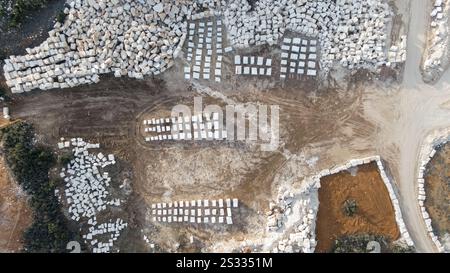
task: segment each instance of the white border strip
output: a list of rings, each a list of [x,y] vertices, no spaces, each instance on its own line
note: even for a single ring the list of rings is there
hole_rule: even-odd
[[[439,252],[445,252],[445,250],[438,238],[434,232],[431,225],[432,221],[429,216],[429,214],[426,210],[424,203],[426,198],[424,174],[426,166],[429,162],[434,156],[436,152],[436,147],[443,144],[447,143],[450,139],[450,128],[430,134],[425,140],[421,148],[419,156],[419,162],[417,180],[418,183],[417,186],[418,193],[417,198],[421,211],[422,216],[426,226],[428,233]]]

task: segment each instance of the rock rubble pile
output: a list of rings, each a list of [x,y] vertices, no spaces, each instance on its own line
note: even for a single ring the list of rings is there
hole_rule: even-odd
[[[450,63],[448,52],[449,36],[449,0],[435,0],[432,9],[430,16],[431,18],[431,31],[428,37],[428,46],[425,53],[425,58],[422,67],[424,79],[425,81],[429,82],[437,80],[443,73]]]
[[[113,73],[117,77],[126,76],[140,79],[148,75],[158,75],[173,65],[175,57],[179,57],[188,33],[188,20],[195,20],[211,16],[223,16],[229,42],[231,46],[224,49],[225,53],[235,48],[264,44],[277,44],[286,31],[294,31],[306,36],[318,38],[320,50],[320,68],[325,74],[336,62],[349,69],[366,68],[374,70],[388,63],[387,35],[392,15],[391,10],[386,2],[381,0],[344,0],[330,1],[282,0],[274,2],[270,0],[261,0],[255,3],[255,9],[250,12],[250,6],[246,1],[236,0],[225,1],[213,0],[177,0],[173,1],[153,0],[98,0],[71,0],[64,12],[68,15],[64,23],[56,23],[47,40],[35,48],[27,49],[27,54],[23,56],[11,56],[5,60],[4,71],[8,85],[15,94],[36,89],[66,88],[98,82],[102,73]],[[221,68],[216,66],[215,71]]]
[[[93,144],[86,142],[80,138],[73,138],[69,141],[66,141],[62,138],[58,145],[59,150],[72,147],[73,157],[66,167],[62,168],[59,176],[64,180],[65,186],[64,194],[66,202],[69,206],[68,210],[70,218],[76,222],[80,222],[86,220],[89,227],[89,232],[82,236],[86,243],[89,242],[93,249],[94,253],[110,252],[113,246],[114,241],[118,239],[120,232],[128,225],[123,220],[119,218],[114,221],[111,220],[107,223],[97,223],[97,217],[98,213],[104,211],[110,206],[120,206],[123,200],[116,198],[111,198],[108,190],[111,180],[108,173],[103,171],[105,167],[116,164],[115,158],[113,154],[105,155],[101,153],[95,154],[89,152],[90,149],[99,148],[100,144]],[[104,241],[106,235],[108,241]]]

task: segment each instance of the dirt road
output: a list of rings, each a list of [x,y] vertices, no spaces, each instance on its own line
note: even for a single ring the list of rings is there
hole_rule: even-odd
[[[397,164],[398,170],[396,179],[399,184],[400,200],[405,222],[419,252],[433,252],[437,250],[429,237],[417,201],[416,179],[418,171],[418,158],[423,139],[434,130],[450,127],[450,112],[448,106],[450,102],[450,74],[448,70],[437,84],[433,86],[423,83],[419,68],[424,48],[428,21],[427,12],[427,1],[419,0],[411,0],[411,18],[408,42],[408,55],[406,63],[403,83],[395,99],[397,104],[393,107],[395,115],[385,115],[382,129],[384,134],[383,138],[386,142],[386,146],[392,144],[396,146],[397,154],[394,158],[394,164]]]

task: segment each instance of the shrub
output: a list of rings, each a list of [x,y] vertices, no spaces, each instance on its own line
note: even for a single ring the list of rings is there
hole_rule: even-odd
[[[382,236],[379,236],[367,234],[360,235],[356,235],[344,236],[337,239],[333,247],[332,252],[337,253],[365,253],[370,252],[367,250],[367,246],[370,241],[375,241],[379,243],[381,247],[382,252],[386,250],[388,243],[387,239]]]
[[[20,25],[24,20],[27,14],[32,11],[39,8],[44,6],[48,1],[49,0],[17,0],[14,5],[12,9],[10,21],[9,25],[12,27],[16,27]]]
[[[66,252],[65,246],[71,240],[76,240],[80,241],[78,235],[69,229],[67,220],[61,210],[60,205],[54,193],[56,188],[55,181],[50,181],[48,173],[50,169],[55,163],[55,158],[51,150],[46,147],[36,145],[34,141],[34,131],[32,126],[22,121],[4,129],[2,137],[6,160],[7,164],[11,169],[19,184],[31,197],[30,204],[33,210],[33,223],[25,232],[23,237],[24,249],[28,252]]]
[[[357,235],[350,235],[341,237],[336,240],[332,249],[332,252],[337,253],[368,253],[373,249],[368,249],[369,242],[374,241],[379,243],[381,248],[380,251],[383,253],[412,253],[416,250],[412,247],[405,247],[400,245],[395,242],[391,242],[389,238],[381,235],[363,234]]]
[[[57,14],[56,19],[56,21],[62,24],[64,23],[66,16],[66,14],[62,11],[61,11]]]
[[[68,153],[65,153],[59,156],[58,161],[59,164],[65,166],[70,163],[70,162],[74,157],[72,153],[70,152],[66,152]]]
[[[5,48],[1,48],[0,51],[0,61],[2,61],[8,58],[7,50]]]
[[[415,253],[415,251],[414,247],[410,246],[402,246],[395,244],[391,247],[391,251],[394,253]]]
[[[4,97],[6,95],[6,91],[0,84],[0,97]]]
[[[352,199],[349,199],[344,202],[343,209],[345,215],[351,217],[357,212],[357,205],[356,201]]]

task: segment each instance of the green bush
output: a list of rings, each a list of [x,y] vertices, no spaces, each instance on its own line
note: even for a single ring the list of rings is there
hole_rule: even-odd
[[[393,245],[391,248],[391,252],[394,253],[415,253],[415,251],[414,247],[410,246],[405,247],[397,245]]]
[[[56,21],[62,24],[63,23],[64,23],[66,16],[66,14],[62,11],[61,11],[57,14],[56,19]]]
[[[7,59],[8,55],[7,57],[8,53],[7,55],[7,50],[3,48],[1,48],[0,51],[0,61],[2,61],[6,59]]]
[[[67,164],[71,163],[70,162],[74,157],[72,153],[70,152],[66,152],[68,153],[65,153],[59,156],[58,161],[59,164],[64,166],[64,168]]]
[[[357,211],[357,205],[356,201],[352,199],[349,199],[345,201],[343,205],[343,211],[346,216],[352,217]]]
[[[344,236],[337,239],[334,244],[332,252],[337,253],[368,253],[367,246],[370,241],[375,241],[379,243],[381,247],[381,251],[384,252],[388,245],[388,240],[382,236],[378,236],[366,234],[361,235],[356,235]]]
[[[79,236],[70,230],[66,219],[61,210],[60,205],[54,193],[56,188],[55,181],[50,181],[48,173],[50,169],[56,162],[55,158],[51,150],[46,147],[36,145],[34,139],[34,131],[32,126],[28,123],[21,122],[12,125],[4,129],[2,137],[6,161],[20,185],[31,197],[30,204],[33,210],[33,224],[25,232],[23,237],[24,249],[28,252],[66,252],[65,248],[67,243],[72,240],[79,240]]]
[[[0,97],[3,98],[4,103],[5,102],[9,102],[10,100],[10,98],[7,93],[6,89],[2,86],[0,84]]]
[[[343,236],[335,240],[332,250],[333,253],[366,253],[370,252],[370,249],[367,249],[370,241],[375,241],[379,243],[381,248],[381,253],[411,253],[415,252],[414,247],[405,247],[401,246],[394,242],[394,243],[388,238],[384,236],[378,235],[364,234],[355,235]]]
[[[24,20],[27,14],[32,11],[42,7],[50,0],[17,0],[14,5],[12,9],[10,21],[10,26],[12,27],[16,27],[20,25]]]

